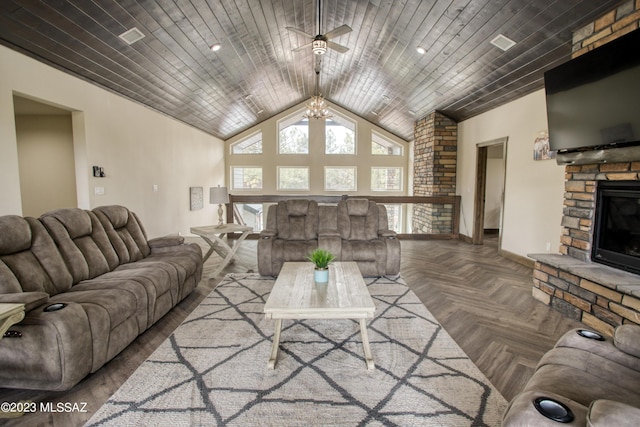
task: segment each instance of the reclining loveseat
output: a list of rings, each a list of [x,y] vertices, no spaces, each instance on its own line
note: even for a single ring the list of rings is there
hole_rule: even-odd
[[[559,427],[563,426],[628,427],[640,425],[640,325],[627,324],[617,327],[612,338],[587,329],[573,329],[560,338],[554,347],[543,356],[523,391],[512,399],[503,417],[502,427]]]
[[[340,201],[337,205],[319,205],[315,201],[303,199],[290,199],[269,207],[266,227],[260,234],[258,245],[258,265],[259,273],[264,276],[277,276],[285,262],[296,261],[306,261],[310,252],[318,247],[328,250],[336,257],[336,261],[355,261],[363,276],[391,276],[399,274],[401,249],[397,234],[389,228],[386,206],[365,199],[351,198]]]
[[[21,303],[25,305],[25,317],[0,340],[0,387],[48,390],[68,390],[90,373],[94,372],[114,357],[191,292],[198,284],[202,275],[202,250],[196,243],[185,244],[180,236],[169,236],[149,240],[137,216],[123,206],[103,206],[90,211],[74,208],[57,210],[44,214],[38,219],[13,215],[0,217],[0,303]]]

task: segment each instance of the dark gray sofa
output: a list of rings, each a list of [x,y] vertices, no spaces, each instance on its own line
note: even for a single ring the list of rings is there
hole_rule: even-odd
[[[49,390],[67,390],[110,360],[190,293],[200,281],[202,274],[202,250],[197,244],[185,244],[180,236],[169,236],[149,240],[137,216],[123,206],[104,206],[91,211],[73,208],[51,211],[37,219],[12,215],[0,217],[0,302],[24,303],[26,314],[24,320],[9,329],[22,335],[0,339],[0,387]],[[46,308],[62,303],[62,308],[50,311]]]
[[[511,401],[503,417],[503,427],[526,426],[536,427],[569,425],[574,426],[627,427],[640,425],[640,325],[625,324],[616,328],[613,338],[582,329],[571,330],[561,337],[553,348],[545,354],[538,364],[535,371],[522,392]],[[551,417],[543,415],[544,411],[552,412]],[[571,416],[561,417],[571,411]]]
[[[301,199],[290,199],[269,207],[266,227],[260,234],[258,245],[258,267],[260,275],[269,276],[278,276],[284,262],[297,261],[306,261],[306,257],[313,249],[320,248],[326,249],[336,256],[336,261],[355,261],[363,276],[399,275],[401,250],[397,234],[389,229],[386,206],[365,199],[351,198],[340,201],[337,205],[318,205],[316,201]]]

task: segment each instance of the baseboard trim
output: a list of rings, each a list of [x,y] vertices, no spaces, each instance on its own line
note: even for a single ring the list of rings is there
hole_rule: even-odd
[[[471,237],[460,233],[458,239],[463,242],[471,244],[473,244],[473,241]]]
[[[504,250],[500,249],[499,254],[503,257],[533,269],[535,265],[535,260],[532,259],[525,256],[523,256]]]

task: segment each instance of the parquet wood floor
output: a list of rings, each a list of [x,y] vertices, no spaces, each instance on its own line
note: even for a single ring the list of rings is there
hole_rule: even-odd
[[[532,270],[497,255],[497,238],[486,237],[484,246],[476,246],[457,241],[402,241],[402,276],[423,302],[460,346],[508,401],[519,392],[532,374],[536,364],[541,357],[565,331],[581,324],[564,318],[559,313],[531,298]],[[41,392],[0,389],[0,402],[27,400],[38,402],[87,402],[87,413],[35,413],[12,419],[0,419],[0,425],[21,426],[82,426],[135,370],[175,329],[215,286],[227,272],[247,272],[247,267],[257,272],[256,244],[254,240],[244,242],[238,253],[246,266],[233,264],[226,267],[217,278],[208,279],[220,260],[214,253],[205,265],[203,280],[195,291],[109,363],[68,392]],[[205,248],[205,243],[193,238]]]

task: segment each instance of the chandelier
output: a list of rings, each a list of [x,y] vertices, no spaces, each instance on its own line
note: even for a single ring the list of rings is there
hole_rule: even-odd
[[[303,118],[310,119],[326,120],[332,117],[328,109],[328,104],[319,92],[319,66],[316,69],[316,94],[312,96],[310,100],[307,104],[307,108]]]

